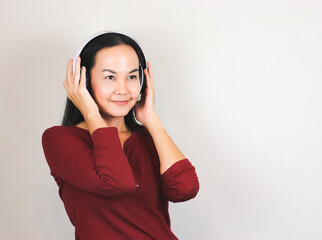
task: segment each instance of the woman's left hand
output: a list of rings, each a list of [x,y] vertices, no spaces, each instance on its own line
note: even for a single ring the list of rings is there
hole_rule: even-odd
[[[149,61],[147,61],[147,67],[144,71],[146,82],[146,87],[145,92],[142,93],[141,100],[137,102],[134,108],[135,112],[135,115],[138,121],[140,121],[143,125],[148,126],[146,125],[150,124],[158,117],[155,108],[155,99],[154,82],[154,78],[152,73],[151,66]]]

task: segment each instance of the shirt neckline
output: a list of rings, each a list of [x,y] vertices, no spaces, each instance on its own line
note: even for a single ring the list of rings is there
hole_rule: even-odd
[[[136,132],[136,131],[135,127],[131,133],[131,135],[127,138],[123,144],[123,149],[124,147],[131,138],[133,138],[133,136]],[[90,135],[89,130],[81,128],[75,125],[71,125],[68,127],[73,127],[77,129],[79,129],[83,131],[87,132],[88,135]]]

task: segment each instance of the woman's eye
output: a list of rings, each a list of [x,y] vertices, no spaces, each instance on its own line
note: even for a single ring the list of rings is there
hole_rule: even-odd
[[[111,80],[115,77],[112,75],[108,75],[110,76],[106,76],[105,79],[107,79]]]
[[[132,79],[136,79],[138,77],[136,75],[132,75],[128,78]]]

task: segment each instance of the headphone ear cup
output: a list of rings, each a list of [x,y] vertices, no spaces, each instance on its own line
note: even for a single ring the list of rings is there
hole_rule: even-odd
[[[140,94],[144,93],[146,86],[146,80],[143,67],[142,67],[140,63],[140,75],[139,73],[141,89]]]

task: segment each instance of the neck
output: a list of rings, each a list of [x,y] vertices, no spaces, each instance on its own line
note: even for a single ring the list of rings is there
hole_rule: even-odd
[[[130,131],[126,126],[124,117],[114,118],[103,117],[103,119],[106,123],[107,125],[111,127],[115,127],[117,128],[119,133],[126,132]]]

